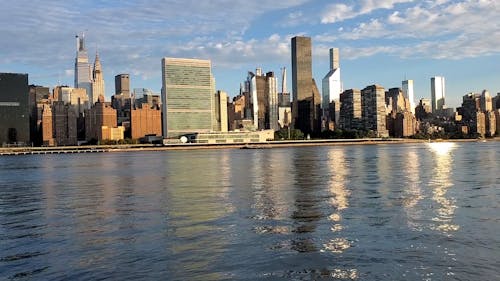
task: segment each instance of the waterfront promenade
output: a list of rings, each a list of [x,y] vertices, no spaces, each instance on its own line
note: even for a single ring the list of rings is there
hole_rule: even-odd
[[[332,139],[310,140],[290,140],[247,143],[228,143],[212,144],[190,143],[174,143],[162,145],[144,144],[128,144],[80,146],[36,147],[4,147],[0,148],[0,156],[9,155],[57,154],[92,153],[135,151],[151,151],[174,150],[211,149],[259,149],[283,147],[310,146],[354,145],[392,144],[403,143],[416,143],[429,142],[429,140],[413,139],[391,138],[387,139],[383,138],[366,138],[364,139]],[[444,141],[461,142],[493,141],[500,141],[500,137],[486,140],[466,139],[440,140],[431,140],[434,142]]]

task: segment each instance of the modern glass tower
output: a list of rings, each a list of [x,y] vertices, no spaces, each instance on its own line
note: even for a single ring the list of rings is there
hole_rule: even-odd
[[[305,134],[307,134],[319,131],[319,118],[321,107],[321,98],[314,81],[312,77],[312,53],[311,38],[309,37],[298,36],[291,38],[292,81],[293,100],[292,115],[292,125],[295,129],[299,129]]]
[[[211,61],[207,60],[174,58],[162,58],[162,80],[163,136],[169,138],[174,138],[179,137],[185,134],[205,132],[209,132],[213,130],[214,114],[214,102],[215,94],[214,90],[215,86],[211,71]]]
[[[92,96],[92,80],[91,67],[89,62],[87,50],[85,48],[85,38],[83,33],[81,36],[76,36],[77,45],[77,49],[75,61],[75,75],[74,88],[82,88],[86,89],[86,93],[88,96],[90,101]]]
[[[330,54],[330,70],[322,80],[322,102],[323,116],[330,120],[334,121],[337,126],[339,125],[340,111],[340,95],[342,92],[342,86],[340,78],[339,55],[339,48],[331,48],[329,52]],[[335,102],[335,116],[328,116],[329,108],[329,103],[333,101]]]
[[[414,95],[413,80],[406,80],[402,81],[402,91],[405,98],[408,99],[410,104],[411,110],[412,113],[415,114],[415,107],[416,107],[414,99]]]
[[[444,108],[445,102],[445,78],[440,76],[436,76],[431,78],[431,95],[432,109],[432,113],[436,114],[436,113]]]

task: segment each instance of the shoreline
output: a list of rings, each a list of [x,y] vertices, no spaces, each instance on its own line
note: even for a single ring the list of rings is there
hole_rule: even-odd
[[[359,145],[396,144],[426,143],[431,142],[493,142],[500,141],[500,137],[489,139],[440,139],[436,140],[406,139],[392,138],[394,139],[382,139],[378,138],[372,139],[339,139],[317,140],[298,140],[276,141],[249,143],[200,144],[193,143],[179,144],[153,145],[146,144],[130,145],[106,145],[84,146],[35,147],[6,147],[0,148],[0,156],[19,155],[61,154],[90,153],[117,152],[165,151],[172,150],[189,150],[212,149],[265,149],[294,147],[317,146]]]

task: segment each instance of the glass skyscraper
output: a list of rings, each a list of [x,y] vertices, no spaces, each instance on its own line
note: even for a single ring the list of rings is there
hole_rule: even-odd
[[[211,71],[211,61],[207,60],[172,58],[162,58],[162,80],[163,136],[169,138],[175,138],[185,134],[193,133],[208,132],[213,131],[214,113],[214,104],[215,90],[214,82]]]

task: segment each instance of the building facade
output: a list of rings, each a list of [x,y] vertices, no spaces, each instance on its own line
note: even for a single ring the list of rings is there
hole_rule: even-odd
[[[137,104],[136,107],[131,110],[131,125],[130,123],[131,137],[133,139],[139,139],[149,135],[162,136],[161,115],[161,109],[157,106],[150,106],[146,102],[139,107]]]
[[[215,88],[211,70],[211,62],[207,60],[175,58],[162,58],[162,93],[163,115],[163,136],[167,138],[176,138],[184,134],[200,132],[209,132],[213,130],[214,114],[214,106]]]
[[[28,74],[10,73],[0,73],[0,145],[7,144],[12,144],[16,143],[21,145],[30,143],[30,112],[29,97]]]
[[[90,101],[93,101],[92,94],[92,73],[87,51],[85,47],[85,37],[83,33],[81,36],[76,36],[77,45],[77,49],[75,61],[75,75],[74,88],[84,88],[88,97]]]
[[[339,57],[339,48],[332,48],[329,50],[330,60],[330,69],[322,81],[322,110],[323,116],[326,122],[333,121],[338,127],[340,118],[340,94],[343,92],[340,74]],[[329,107],[333,101],[335,105],[335,115],[330,117],[329,111]]]
[[[93,71],[92,90],[91,96],[90,94],[89,96],[89,100],[92,105],[96,103],[98,99],[99,96],[105,96],[105,85],[103,76],[102,67],[98,54],[96,52],[96,54]]]
[[[117,128],[117,114],[116,109],[112,108],[111,104],[104,101],[104,96],[100,96],[95,104],[91,109],[86,112],[86,118],[85,122],[86,132],[86,141],[99,141],[106,140],[108,136],[106,133],[110,131],[106,130],[103,134],[103,127],[110,128]]]
[[[386,122],[386,118],[385,93],[385,89],[378,85],[371,85],[361,90],[362,120],[363,118],[364,129],[366,130],[375,132],[379,137],[388,137],[389,135],[387,129]]]
[[[416,106],[414,98],[414,86],[413,80],[405,80],[403,81],[402,82],[402,91],[405,98],[408,99],[410,108],[410,110],[415,116],[415,108]]]
[[[341,104],[340,109],[339,128],[346,130],[359,130],[363,129],[362,115],[361,96],[361,91],[357,89],[349,89],[340,94],[340,102]]]
[[[227,132],[228,130],[228,96],[226,92],[218,90],[216,94],[215,99],[215,108],[216,126],[213,131],[216,131]]]
[[[431,78],[431,101],[432,113],[434,114],[438,114],[445,106],[445,78],[440,76],[436,76]]]
[[[318,133],[320,129],[321,97],[312,77],[312,49],[310,37],[296,36],[291,39],[292,81],[292,90],[293,96],[292,115],[293,113],[292,128],[301,130],[305,134]]]

